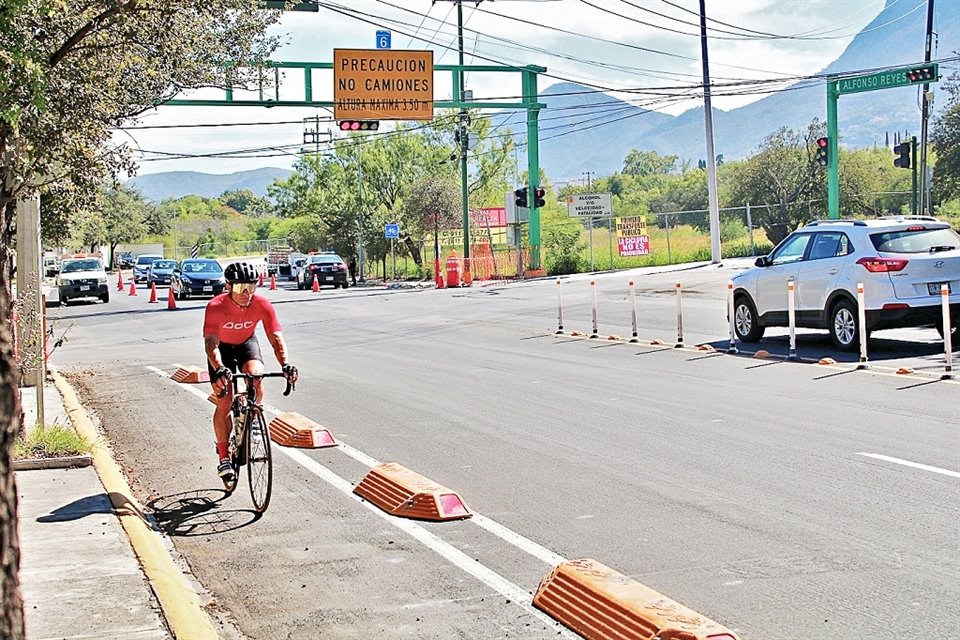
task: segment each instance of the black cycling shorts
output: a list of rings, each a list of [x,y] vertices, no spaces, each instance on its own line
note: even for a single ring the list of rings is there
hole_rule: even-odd
[[[236,374],[246,362],[253,360],[263,363],[259,342],[254,334],[248,340],[241,344],[236,345],[220,342],[219,347],[223,364]],[[208,369],[211,381],[215,378],[216,371],[208,360]]]

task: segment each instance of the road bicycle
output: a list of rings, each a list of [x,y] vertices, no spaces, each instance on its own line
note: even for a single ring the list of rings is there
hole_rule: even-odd
[[[270,501],[272,486],[272,459],[269,433],[261,405],[257,403],[253,381],[271,377],[286,377],[283,373],[274,373],[259,374],[233,373],[231,381],[234,396],[231,409],[233,420],[233,427],[229,444],[230,459],[234,472],[232,480],[224,483],[227,494],[232,494],[238,484],[240,467],[246,466],[251,498],[255,510],[259,513],[265,512]],[[287,396],[296,387],[288,380],[283,395]],[[244,379],[246,383],[243,393],[238,392],[238,379]]]

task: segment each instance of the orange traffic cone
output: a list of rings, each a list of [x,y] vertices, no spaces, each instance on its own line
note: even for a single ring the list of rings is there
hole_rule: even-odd
[[[118,281],[117,290],[119,291],[123,291],[124,289],[124,284],[122,276],[122,271],[118,269]]]
[[[275,274],[271,274],[270,285],[269,290],[277,290],[276,279],[276,278]]]
[[[155,282],[151,282],[151,289],[149,303],[158,303],[156,286]]]
[[[129,292],[129,296],[137,296],[136,287],[136,283],[134,279],[132,279],[130,283]]]
[[[167,302],[167,310],[176,310],[177,308],[174,295],[172,289],[168,291]]]
[[[312,291],[316,293],[320,291],[318,277],[314,275],[312,286]]]
[[[262,287],[264,284],[264,274],[261,272],[259,276],[259,279],[258,286]]]

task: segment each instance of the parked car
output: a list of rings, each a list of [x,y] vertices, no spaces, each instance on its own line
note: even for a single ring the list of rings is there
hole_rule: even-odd
[[[948,283],[950,294],[951,330],[954,337],[960,313],[960,235],[945,222],[926,216],[897,216],[868,220],[829,220],[813,222],[789,235],[767,256],[756,259],[756,266],[734,277],[734,325],[737,336],[744,342],[755,342],[761,338],[767,326],[788,326],[788,281],[794,281],[796,326],[829,330],[834,345],[841,350],[856,351],[859,346],[861,328],[858,315],[857,284],[864,283],[866,331],[902,327],[935,326],[943,337],[941,284]]]
[[[308,255],[304,264],[299,270],[297,276],[297,285],[300,290],[312,287],[315,279],[320,287],[326,284],[332,284],[334,288],[339,287],[347,288],[349,284],[349,271],[347,265],[339,255],[330,253]]]
[[[170,285],[173,272],[177,267],[177,263],[175,260],[161,259],[153,261],[147,271],[147,285],[156,284],[157,286],[166,285]]]
[[[215,296],[223,292],[226,285],[223,269],[217,261],[212,259],[191,258],[183,260],[173,272],[171,282],[171,291],[178,299],[183,300],[192,295],[197,296]]]
[[[43,269],[45,277],[54,277],[59,271],[59,262],[55,256],[48,256],[43,258]]]
[[[131,251],[125,251],[118,254],[116,260],[117,266],[122,269],[128,269],[133,267],[135,263],[135,259]]]
[[[107,276],[102,262],[99,258],[90,257],[88,258],[66,259],[62,261],[60,271],[56,279],[60,304],[65,306],[70,300],[78,298],[96,297],[105,303],[109,302],[109,290],[107,282]]]
[[[164,256],[156,254],[142,254],[137,257],[133,267],[133,275],[135,283],[147,282],[149,268],[154,260],[162,260]]]

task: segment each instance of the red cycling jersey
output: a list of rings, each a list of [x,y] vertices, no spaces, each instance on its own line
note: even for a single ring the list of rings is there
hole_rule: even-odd
[[[257,295],[252,296],[249,306],[241,307],[231,300],[229,292],[225,292],[209,302],[205,311],[203,330],[203,336],[216,335],[223,343],[236,345],[243,344],[254,334],[258,322],[262,322],[267,334],[282,332],[282,328],[271,302]]]

